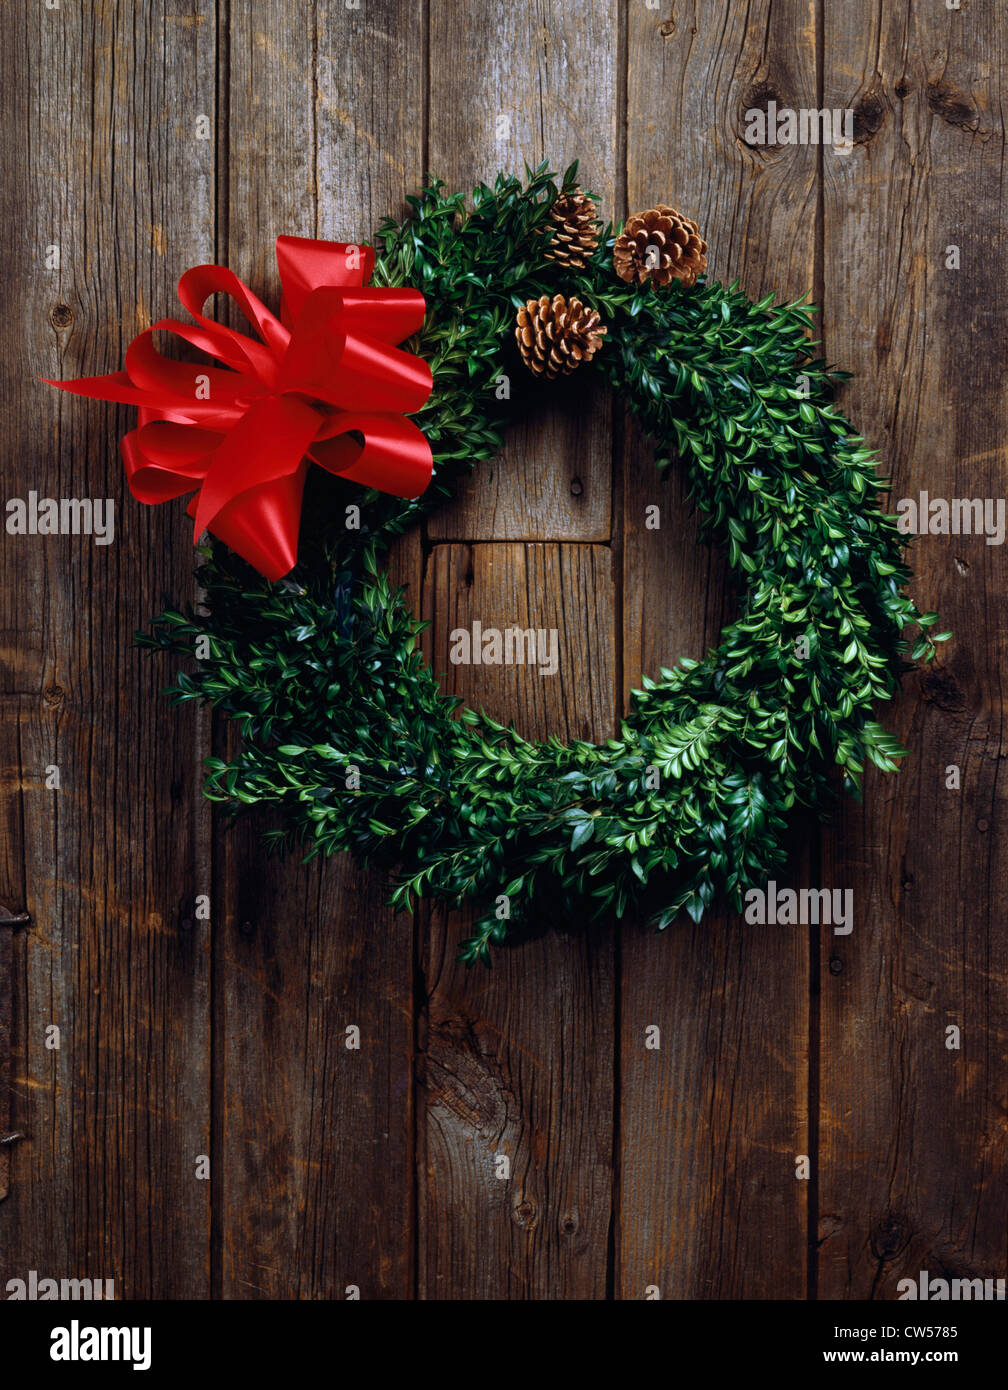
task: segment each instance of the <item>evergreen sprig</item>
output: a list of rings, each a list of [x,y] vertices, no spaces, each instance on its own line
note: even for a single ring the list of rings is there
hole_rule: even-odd
[[[903,590],[909,579],[894,518],[880,509],[876,461],[833,404],[836,374],[814,355],[808,304],[753,303],[733,285],[626,286],[611,271],[612,227],[584,271],[564,272],[549,257],[548,208],[559,190],[576,186],[576,163],[558,181],[545,166],[475,188],[470,205],[435,181],[413,199],[409,218],[381,224],[373,284],[416,286],[428,300],[424,327],[408,347],[431,363],[435,390],[415,418],[432,445],[436,476],[424,497],[406,502],[322,476],[311,478],[296,570],[271,584],[218,542],[205,551],[198,578],[206,596],[200,611],[167,609],[138,640],[200,661],[173,681],[172,699],[209,701],[235,722],[242,740],[233,758],[208,760],[205,795],[231,809],[269,803],[280,819],[269,840],[314,855],[346,851],[397,869],[392,902],[409,910],[422,896],[484,905],[461,959],[486,961],[510,924],[548,903],[551,912],[645,913],[662,929],[683,910],[697,923],[718,894],[739,909],[745,887],[765,880],[785,861],[785,830],[796,808],[821,808],[830,798],[832,766],[855,793],[866,762],[891,771],[905,751],[873,718],[874,703],[894,696],[907,660],[933,657],[935,613],[920,612]],[[655,447],[659,468],[684,465],[706,538],[723,549],[739,589],[739,613],[710,653],[644,679],[618,735],[602,744],[534,742],[443,695],[417,648],[421,629],[379,565],[388,544],[451,494],[456,478],[498,451],[510,406],[498,386],[518,304],[558,289],[600,309],[609,332],[593,363],[635,414]],[[358,532],[343,524],[347,504],[358,503],[366,523]]]

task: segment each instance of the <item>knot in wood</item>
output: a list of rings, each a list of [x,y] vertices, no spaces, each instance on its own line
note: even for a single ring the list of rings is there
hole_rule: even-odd
[[[876,1225],[871,1234],[870,1242],[875,1258],[882,1259],[890,1258],[904,1248],[909,1241],[911,1233],[909,1224],[903,1216],[897,1213],[888,1213]]]
[[[881,127],[884,119],[885,107],[881,99],[875,93],[869,93],[858,100],[853,109],[853,121],[854,143],[865,144],[874,136]]]
[[[523,1229],[529,1230],[534,1229],[538,1222],[538,1208],[534,1200],[529,1197],[523,1197],[513,1210],[513,1218],[516,1224]]]
[[[920,682],[923,698],[946,712],[963,712],[967,706],[965,696],[953,676],[944,671],[932,669],[927,671]]]
[[[968,130],[975,129],[978,123],[978,114],[972,102],[963,94],[946,84],[938,83],[928,87],[928,101],[930,109],[941,119],[952,126]]]

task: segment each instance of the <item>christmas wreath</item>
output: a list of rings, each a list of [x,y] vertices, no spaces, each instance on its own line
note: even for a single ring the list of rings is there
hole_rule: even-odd
[[[719,893],[738,910],[744,893],[784,864],[786,826],[796,808],[824,808],[839,779],[855,793],[866,761],[891,771],[905,750],[872,717],[873,702],[895,694],[906,660],[933,657],[935,613],[920,613],[908,595],[896,519],[880,510],[874,458],[832,403],[834,374],[812,352],[809,305],[750,301],[737,287],[703,283],[707,249],[696,224],[664,204],[605,230],[573,164],[560,181],[543,166],[475,188],[471,207],[436,181],[413,199],[407,220],[383,222],[372,249],[282,238],[277,242],[286,313],[278,320],[227,270],[202,266],[184,276],[178,293],[198,324],[161,323],[226,366],[171,362],[154,351],[149,331],[130,345],[124,373],[63,384],[73,391],[138,404],[141,426],[122,443],[133,492],[150,503],[200,488],[188,510],[216,538],[203,545],[198,609],[167,609],[138,640],[196,660],[169,688],[174,701],[207,700],[233,720],[242,738],[233,757],[209,759],[205,795],[234,809],[267,803],[280,814],[269,841],[298,846],[310,856],[348,850],[395,868],[394,905],[411,910],[421,896],[482,905],[460,958],[487,960],[510,926],[536,912],[642,913],[661,930],[683,909],[696,923]],[[618,735],[602,744],[535,742],[444,695],[416,647],[420,625],[380,565],[389,543],[451,494],[456,477],[497,451],[510,406],[500,384],[517,360],[545,379],[592,365],[642,423],[661,469],[685,466],[705,537],[723,547],[739,590],[738,613],[715,650],[644,679]],[[260,334],[255,340],[201,317],[204,299],[221,289],[233,295]]]

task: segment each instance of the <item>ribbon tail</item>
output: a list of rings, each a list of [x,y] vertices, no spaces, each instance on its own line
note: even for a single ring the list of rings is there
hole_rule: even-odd
[[[44,383],[66,392],[84,397],[156,410],[163,402],[163,393],[144,389],[134,385],[126,373],[122,371],[94,377],[83,377],[64,381],[41,378]]]
[[[321,424],[318,412],[301,400],[286,396],[268,397],[254,403],[240,421],[225,436],[214,455],[198,497],[194,517],[195,539],[208,528],[270,578],[285,573],[295,564],[304,470],[302,461]],[[290,480],[300,472],[299,484]]]
[[[249,489],[219,510],[208,529],[215,536],[270,581],[279,580],[293,568],[297,561],[297,548],[303,493],[308,467],[304,460],[293,473],[261,486]],[[188,509],[194,517],[197,509],[197,498]]]

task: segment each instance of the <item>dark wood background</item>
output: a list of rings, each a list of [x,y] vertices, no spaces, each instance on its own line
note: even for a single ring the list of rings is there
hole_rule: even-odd
[[[793,882],[853,888],[857,922],[850,938],[718,918],[654,935],[573,921],[468,974],[453,959],[466,922],[456,916],[391,917],[383,885],[343,860],[309,868],[261,858],[258,821],[225,834],[199,795],[201,759],[228,735],[203,712],[173,713],[159,695],[169,670],[131,646],[164,595],[191,596],[193,556],[181,503],[145,509],[128,497],[116,446],[131,413],[54,395],[36,379],[114,370],[133,334],[175,308],[177,275],[199,261],[225,262],[269,300],[278,292],[272,246],[279,232],[360,240],[433,170],[457,188],[547,156],[556,168],[578,155],[608,217],[668,200],[705,225],[714,277],[819,302],[827,357],[858,372],[842,399],[905,495],[999,497],[1004,491],[1007,254],[1002,236],[1006,35],[992,5],[938,0],[537,0],[360,0],[360,4],[167,0],[113,6],[29,0],[4,7],[0,67],[4,496],[114,497],[117,539],[3,537],[0,903],[31,926],[0,926],[0,1138],[0,1228],[0,1276],[114,1277],[119,1297],[342,1298],[352,1284],[367,1298],[644,1298],[891,1298],[904,1274],[1004,1276],[1008,1262],[1008,973],[1004,747],[1006,551],[970,537],[925,537],[914,549],[916,597],[956,633],[934,668],[910,677],[888,723],[914,750],[898,777],[867,776],[865,803],[805,840]],[[563,661],[557,678],[449,666],[456,690],[529,733],[605,737],[639,673],[704,650],[730,610],[720,557],[701,548],[678,480],[659,484],[645,449],[609,399],[574,393],[514,430],[501,457],[395,556],[444,670],[449,629],[472,620],[561,628]],[[741,112],[774,98],[780,106],[854,108],[856,150],[745,147]],[[643,528],[649,503],[662,506],[661,530]],[[212,921],[195,918],[196,895],[211,896]],[[647,1025],[661,1026],[661,1051],[644,1049]],[[360,1051],[343,1046],[347,1024],[361,1027]],[[961,247],[962,269],[945,269],[947,245]]]

